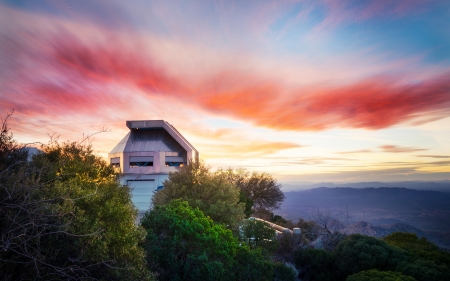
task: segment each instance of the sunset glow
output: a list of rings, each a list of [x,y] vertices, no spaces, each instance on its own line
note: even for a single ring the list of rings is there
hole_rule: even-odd
[[[206,163],[214,167],[242,167],[253,170],[270,172],[282,182],[301,181],[330,182],[434,180],[450,179],[450,2],[445,0],[349,1],[343,0],[261,1],[0,1],[0,105],[2,118],[14,109],[9,124],[15,138],[22,143],[48,142],[50,135],[58,135],[60,140],[77,140],[108,127],[108,131],[94,136],[93,147],[103,157],[128,133],[124,120],[163,119],[174,125],[199,152]]]

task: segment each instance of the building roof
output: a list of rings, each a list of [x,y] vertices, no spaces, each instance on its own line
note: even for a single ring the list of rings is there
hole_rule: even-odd
[[[176,151],[180,152],[184,150],[188,152],[193,152],[193,157],[198,157],[198,152],[174,127],[164,120],[133,120],[125,122],[130,131],[114,148],[110,153],[111,154],[121,152],[152,151]]]

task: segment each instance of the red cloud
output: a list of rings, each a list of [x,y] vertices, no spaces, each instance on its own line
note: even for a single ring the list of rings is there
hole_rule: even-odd
[[[450,115],[450,80],[448,75],[415,84],[398,84],[389,79],[377,77],[340,87],[292,88],[272,79],[226,69],[219,74],[214,74],[194,80],[170,74],[170,66],[157,63],[158,54],[147,54],[121,45],[120,40],[111,40],[111,45],[83,43],[73,35],[53,36],[43,39],[37,34],[21,41],[17,40],[12,42],[21,48],[3,49],[6,53],[11,52],[10,61],[5,62],[5,66],[14,65],[14,69],[7,75],[18,80],[3,78],[3,86],[12,96],[4,95],[0,96],[0,104],[33,114],[39,115],[46,111],[53,114],[63,114],[76,112],[97,113],[103,108],[125,108],[133,103],[132,96],[125,97],[108,90],[110,86],[118,84],[124,87],[141,89],[151,98],[158,96],[181,99],[191,106],[198,107],[211,112],[249,121],[261,126],[284,130],[321,130],[335,128],[353,128],[380,129],[418,118],[440,118]],[[39,50],[34,47],[44,44],[46,48]]]
[[[262,78],[247,79],[246,84],[237,89],[235,85],[230,86],[230,91],[209,92],[209,97],[193,96],[195,102],[204,108],[219,113],[224,113],[241,119],[250,120],[259,125],[278,129],[299,130],[320,130],[339,127],[350,128],[381,129],[422,116],[433,116],[438,113],[442,115],[448,115],[450,107],[450,80],[443,77],[439,77],[431,81],[413,85],[396,85],[380,78],[376,78],[340,88],[324,88],[307,92],[308,89],[289,89],[289,95],[276,95],[280,92],[287,91],[280,85],[272,84]],[[253,82],[253,86],[248,86],[249,81]]]

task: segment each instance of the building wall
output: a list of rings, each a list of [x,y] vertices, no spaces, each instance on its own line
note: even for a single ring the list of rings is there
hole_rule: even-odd
[[[168,177],[170,172],[175,172],[180,168],[169,166],[181,162],[185,165],[190,161],[198,161],[198,153],[176,129],[168,123],[162,120],[143,120],[138,121],[127,121],[127,126],[131,130],[116,146],[109,155],[109,162],[114,165],[120,164],[116,169],[124,175],[120,183],[127,184],[132,188],[132,199],[139,210],[139,216],[137,223],[143,215],[151,206],[151,199],[156,190],[162,188],[164,182]],[[153,166],[130,167],[130,157],[152,157],[153,161]]]

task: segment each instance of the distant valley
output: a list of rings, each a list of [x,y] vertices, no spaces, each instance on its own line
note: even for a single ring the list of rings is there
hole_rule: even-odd
[[[334,188],[339,187],[362,188],[368,188],[372,187],[376,188],[381,187],[398,187],[417,190],[434,191],[438,191],[443,192],[450,193],[450,180],[440,180],[436,181],[408,181],[386,182],[365,182],[343,183],[334,183],[322,182],[318,183],[306,182],[286,182],[282,183],[283,189],[285,191],[310,190],[308,189],[323,187]]]
[[[314,220],[318,213],[329,212],[334,219],[340,220],[344,225],[340,228],[346,228],[346,232],[351,233],[372,232],[374,236],[382,236],[394,231],[403,231],[414,232],[420,236],[425,235],[432,240],[442,245],[450,245],[450,193],[445,192],[417,190],[395,187],[365,188],[351,188],[347,187],[329,188],[322,187],[301,191],[285,192],[286,199],[276,213],[288,219],[295,221],[301,218],[308,220]]]

